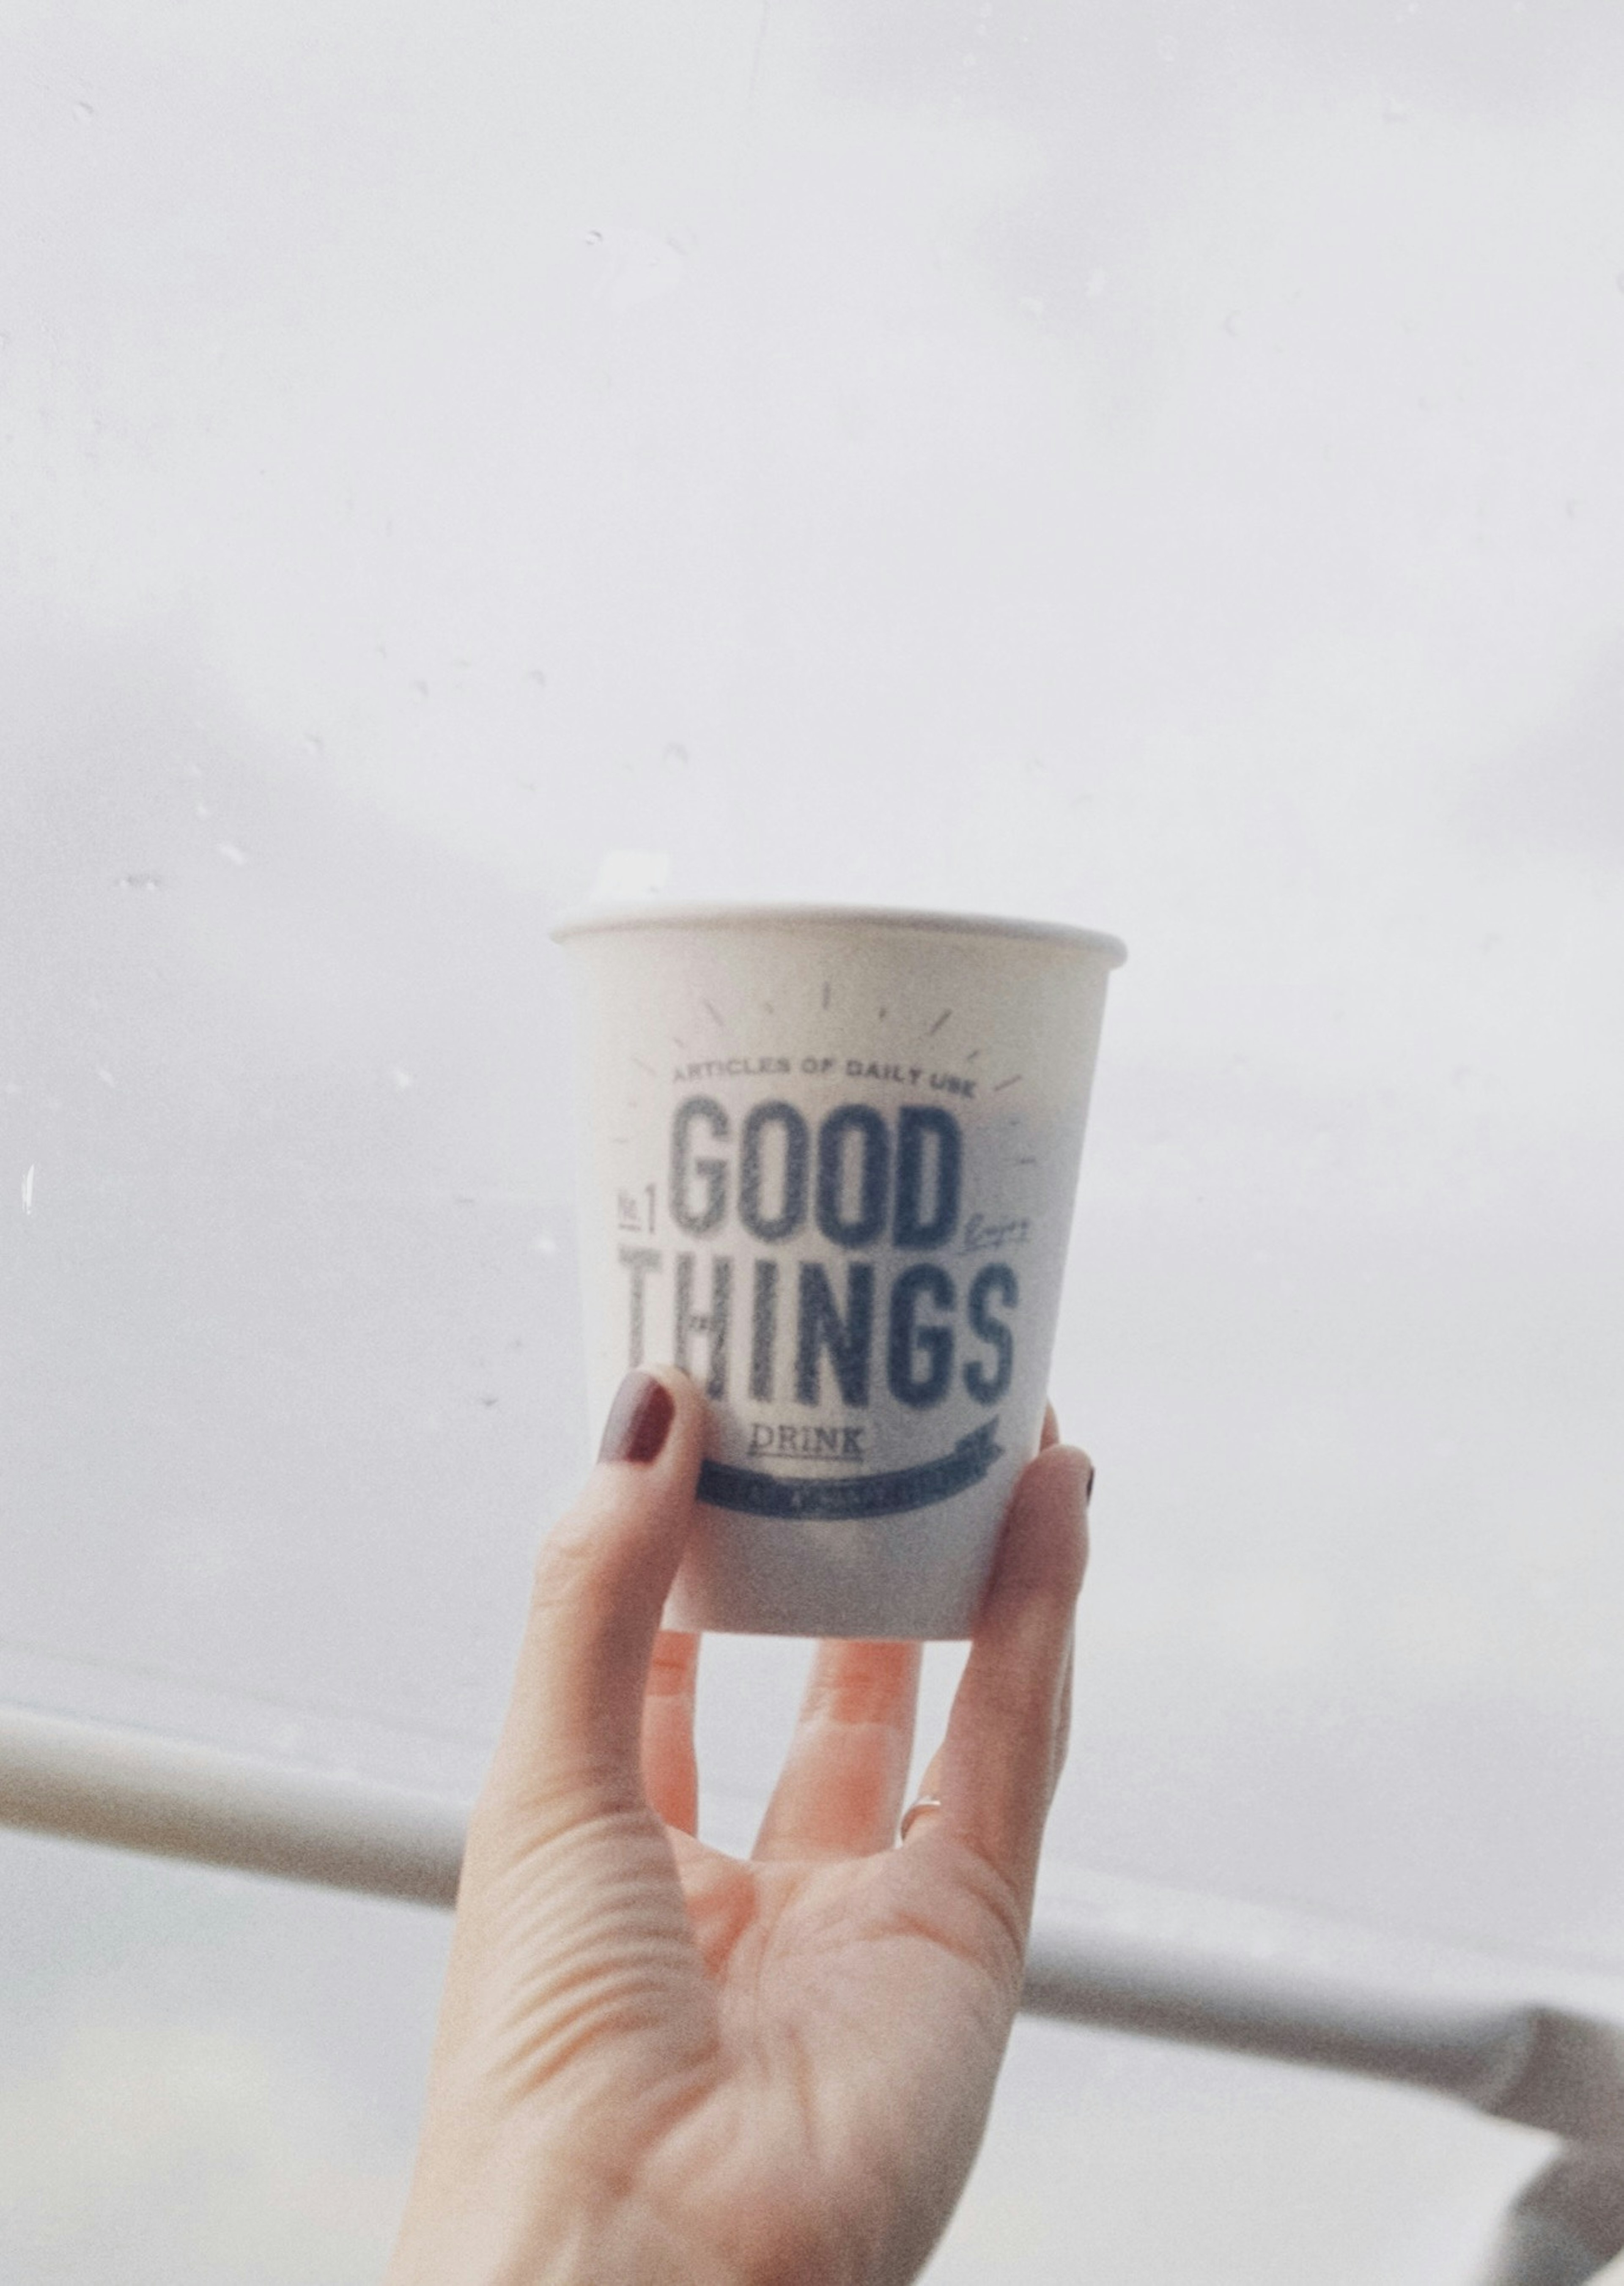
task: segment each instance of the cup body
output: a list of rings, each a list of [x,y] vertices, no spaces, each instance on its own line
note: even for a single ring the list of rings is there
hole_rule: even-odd
[[[697,1521],[668,1608],[668,1624],[694,1629],[895,1638],[957,1638],[971,1632],[1012,1484],[1038,1442],[1107,976],[1124,955],[1115,939],[1060,926],[883,910],[648,906],[580,914],[558,926],[576,984],[581,1249],[593,1427],[600,1428],[622,1375],[637,1365],[670,1362],[690,1373],[712,1401]]]

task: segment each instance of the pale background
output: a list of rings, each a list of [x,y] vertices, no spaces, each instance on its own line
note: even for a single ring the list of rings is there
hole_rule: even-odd
[[[0,1693],[465,1791],[501,1706],[532,1546],[585,1459],[560,975],[546,928],[615,853],[679,893],[871,898],[1037,913],[1116,929],[1133,956],[1112,986],[1054,1391],[1100,1467],[1075,1759],[1056,1817],[1052,1863],[1624,1975],[1624,1561],[1617,1446],[1624,1120],[1624,20],[1612,0],[1245,0],[1222,10],[1158,0],[611,0],[546,9],[436,0],[10,0],[0,23]],[[377,2276],[409,2149],[445,1929],[438,1918],[14,1838],[0,1841],[0,2273],[59,2286],[344,2285]],[[932,2279],[1086,2278],[1092,2286],[1423,2286],[1459,2277],[1542,2145],[1417,2099],[1096,2036],[1021,2029],[981,2168]],[[764,1792],[802,1657],[785,1645],[714,1643],[707,1654],[707,1774],[735,1811]]]

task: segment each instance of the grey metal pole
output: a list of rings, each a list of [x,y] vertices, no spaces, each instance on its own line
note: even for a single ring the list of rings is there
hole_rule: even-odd
[[[1341,1980],[1239,1954],[1094,1927],[1085,1919],[1045,1911],[1033,1931],[1023,2006],[1037,2014],[1407,2083],[1624,2159],[1624,2031],[1610,2023],[1534,2001],[1512,2005],[1444,2001],[1427,1992]],[[444,1907],[454,1902],[466,1824],[462,1806],[404,1789],[274,1764],[181,1740],[0,1707],[0,1824]]]
[[[1032,2013],[1407,2084],[1452,2096],[1493,2116],[1624,2153],[1624,2030],[1537,2002],[1477,2006],[1391,1987],[1385,1990],[1271,1962],[1081,1929],[1045,1917],[1033,1930],[1023,2006]]]
[[[302,1770],[146,1732],[104,1726],[0,1706],[0,1824],[354,1891],[443,1906],[454,1904],[466,1825],[463,1808],[439,1799],[339,1775]]]
[[[1520,2195],[1505,2220],[1499,2241],[1475,2286],[1586,2286],[1624,2249],[1624,2155],[1573,2150],[1562,2153]]]

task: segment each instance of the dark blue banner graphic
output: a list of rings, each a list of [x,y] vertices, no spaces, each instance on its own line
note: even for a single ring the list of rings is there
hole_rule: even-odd
[[[792,1519],[852,1519],[906,1512],[942,1502],[981,1481],[1004,1449],[996,1443],[996,1417],[936,1459],[905,1469],[863,1476],[832,1478],[782,1478],[706,1459],[701,1468],[698,1488],[699,1500],[736,1512]]]

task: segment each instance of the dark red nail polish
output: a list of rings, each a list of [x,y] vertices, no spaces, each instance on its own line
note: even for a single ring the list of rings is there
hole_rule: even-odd
[[[649,1372],[635,1371],[625,1376],[617,1393],[605,1424],[599,1455],[601,1461],[652,1462],[663,1448],[674,1413],[674,1399],[663,1383]]]

